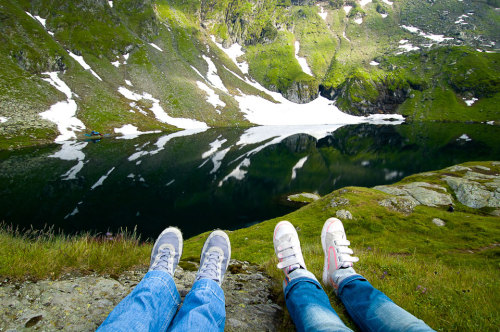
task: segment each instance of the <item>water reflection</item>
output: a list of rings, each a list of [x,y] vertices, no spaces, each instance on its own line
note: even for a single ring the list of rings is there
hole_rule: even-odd
[[[326,194],[337,188],[347,186],[372,186],[393,182],[413,173],[442,168],[454,164],[471,160],[500,160],[499,130],[497,126],[452,124],[378,125],[362,124],[348,126],[260,127],[245,129],[232,128],[186,131],[160,135],[149,135],[127,140],[106,138],[95,144],[84,142],[65,142],[58,145],[12,152],[0,151],[0,219],[26,227],[31,224],[38,229],[48,223],[69,232],[88,230],[103,232],[115,231],[120,227],[136,228],[145,237],[153,237],[167,225],[179,225],[187,237],[215,228],[234,229],[290,212],[294,208],[282,203],[283,195],[304,191]]]

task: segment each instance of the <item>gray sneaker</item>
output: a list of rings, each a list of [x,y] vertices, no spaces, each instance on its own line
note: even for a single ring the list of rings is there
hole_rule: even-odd
[[[175,269],[178,264],[182,254],[183,244],[182,232],[177,227],[169,227],[160,234],[155,243],[152,251],[149,271],[161,270],[166,272],[173,276]]]
[[[230,260],[231,252],[230,240],[226,233],[220,230],[216,230],[211,233],[205,242],[200,259],[200,266],[196,276],[195,280],[206,279],[211,279],[215,281],[220,285],[221,285]]]

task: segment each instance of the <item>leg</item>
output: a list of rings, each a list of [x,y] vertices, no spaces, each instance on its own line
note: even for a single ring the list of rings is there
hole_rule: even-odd
[[[226,314],[225,309],[225,302],[224,293],[221,287],[215,281],[208,279],[201,279],[195,282],[191,290],[187,295],[182,306],[168,331],[193,331],[203,329],[207,331],[224,331]]]
[[[285,294],[286,305],[298,331],[351,331],[340,319],[337,314],[331,306],[329,299],[319,283],[311,272],[303,269],[298,269],[290,273],[291,280],[286,287],[284,292]]]
[[[355,274],[346,278],[339,284],[338,295],[349,313],[359,327],[364,331],[432,331],[432,329],[422,321],[398,306],[383,293],[373,287],[366,279],[359,275]]]
[[[128,296],[119,303],[98,329],[98,331],[166,331],[174,316],[180,303],[180,297],[177,291],[174,281],[172,277],[181,255],[183,242],[181,233],[177,228],[169,227],[160,234],[153,247],[149,271],[141,281]]]
[[[350,331],[340,319],[330,304],[328,297],[315,277],[311,272],[307,271],[301,252],[299,239],[296,231],[292,224],[287,221],[282,221],[276,225],[273,239],[275,250],[279,261],[278,268],[282,269],[285,275],[284,290],[286,305],[298,331]]]
[[[166,331],[167,328],[175,314],[180,303],[180,297],[178,293],[173,279],[168,273],[161,271],[149,271],[139,284],[135,287],[133,291],[118,304],[98,329],[99,332],[104,331]]]
[[[346,238],[345,232],[341,221],[335,218],[329,218],[324,225],[321,237],[325,258],[323,276],[323,283],[332,286],[356,324],[364,331],[433,331],[423,321],[418,319],[395,304],[384,294],[376,289],[363,277],[355,272],[352,267],[354,262],[358,261],[357,257],[350,256],[354,252],[348,247],[350,243]]]
[[[191,331],[195,330],[220,331],[224,330],[226,314],[224,293],[221,287],[222,282],[229,263],[231,251],[229,238],[223,231],[213,231],[206,241],[203,248],[200,261],[200,267],[196,276],[194,285],[186,297],[181,308],[170,326],[169,331]]]

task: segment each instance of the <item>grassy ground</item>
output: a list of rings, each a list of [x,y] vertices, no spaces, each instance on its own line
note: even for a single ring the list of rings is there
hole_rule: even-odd
[[[274,287],[280,303],[284,303],[281,287],[282,273],[276,267],[277,262],[273,250],[272,237],[274,226],[278,221],[286,219],[293,223],[298,231],[307,267],[320,279],[323,265],[323,254],[319,237],[324,221],[340,209],[348,209],[355,218],[344,222],[348,237],[356,254],[361,259],[355,266],[356,271],[364,276],[377,288],[384,292],[399,305],[423,320],[436,330],[468,330],[491,331],[496,330],[500,323],[498,305],[499,301],[500,233],[498,226],[499,218],[488,214],[490,209],[473,210],[462,205],[455,200],[455,213],[447,212],[445,207],[434,207],[417,206],[412,214],[408,215],[382,207],[377,202],[389,196],[384,193],[371,189],[356,187],[348,187],[336,191],[286,216],[266,221],[244,229],[228,232],[232,246],[232,258],[261,264],[275,280]],[[93,237],[87,234],[76,237],[53,236],[50,232],[30,232],[21,234],[3,226],[0,232],[0,273],[2,277],[35,279],[49,277],[56,277],[67,271],[93,272],[115,274],[138,265],[147,266],[152,242],[143,243],[132,233],[112,239],[106,236]],[[183,260],[197,260],[202,246],[209,233],[204,233],[187,240],[184,246]],[[437,174],[448,171],[440,171],[430,175],[417,174],[400,182],[425,181],[443,184]],[[327,289],[334,308],[349,326],[354,327],[344,308],[331,291]],[[486,165],[499,174],[500,167],[487,162],[473,162],[464,165]],[[339,198],[348,199],[349,205],[332,207],[331,201],[339,202]],[[432,222],[432,218],[439,218],[446,222],[446,227],[437,227]],[[287,315],[284,322],[284,328],[292,326]]]

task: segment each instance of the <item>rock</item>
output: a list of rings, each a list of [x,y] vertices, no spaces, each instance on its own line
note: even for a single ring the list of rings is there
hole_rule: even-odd
[[[343,210],[339,210],[336,212],[336,216],[340,219],[347,220],[352,220],[353,218],[353,217],[350,211],[342,209]]]
[[[445,176],[444,179],[454,192],[458,200],[463,204],[471,208],[494,207],[500,207],[500,188],[496,187],[493,191],[488,190],[488,187],[480,183],[462,178],[449,176]],[[492,186],[495,186],[495,180]]]
[[[280,91],[285,98],[293,102],[301,104],[310,102],[310,101],[314,100],[318,97],[319,91],[318,87],[318,83],[312,76],[310,81],[295,81],[289,86],[287,90]]]
[[[468,167],[466,167],[458,165],[455,165],[445,169],[451,172],[469,171],[471,171],[472,170]]]
[[[492,175],[488,175],[480,173],[469,171],[468,171],[463,178],[466,179],[475,181],[476,180],[488,180],[497,178],[496,176]]]
[[[474,166],[475,168],[487,171],[490,171],[490,168],[484,166],[478,165]]]
[[[11,283],[7,281],[0,284],[0,331],[34,329],[45,331],[61,330],[70,331],[95,331],[109,313],[140,281],[147,270],[123,272],[117,279],[95,275],[80,277],[66,276],[59,280],[43,280],[36,282]],[[283,319],[283,309],[272,301],[272,279],[261,271],[257,265],[232,260],[222,287],[225,293],[227,317],[225,331],[274,331],[278,329]],[[197,271],[185,270],[178,266],[174,279],[180,294],[185,296],[191,288]]]
[[[330,202],[329,206],[332,207],[336,207],[340,206],[349,205],[350,203],[349,199],[342,197],[334,197]]]
[[[445,222],[442,220],[438,218],[433,218],[432,222],[436,225],[436,226],[441,227],[445,226]]]
[[[499,216],[500,218],[500,209],[496,209],[498,210],[492,210],[494,211],[490,212],[490,215],[497,216]]]
[[[319,195],[311,193],[303,193],[299,194],[291,195],[286,198],[290,201],[306,203],[309,203],[317,200],[321,198]]]
[[[451,195],[447,194],[444,187],[423,182],[412,182],[412,183],[396,186],[377,186],[373,188],[392,195],[399,196],[412,201],[418,205],[420,204],[428,206],[447,205],[452,204],[452,200]]]
[[[411,214],[416,206],[420,203],[411,197],[400,196],[398,197],[392,197],[379,201],[379,205],[383,206],[391,210],[397,211],[406,214]]]

